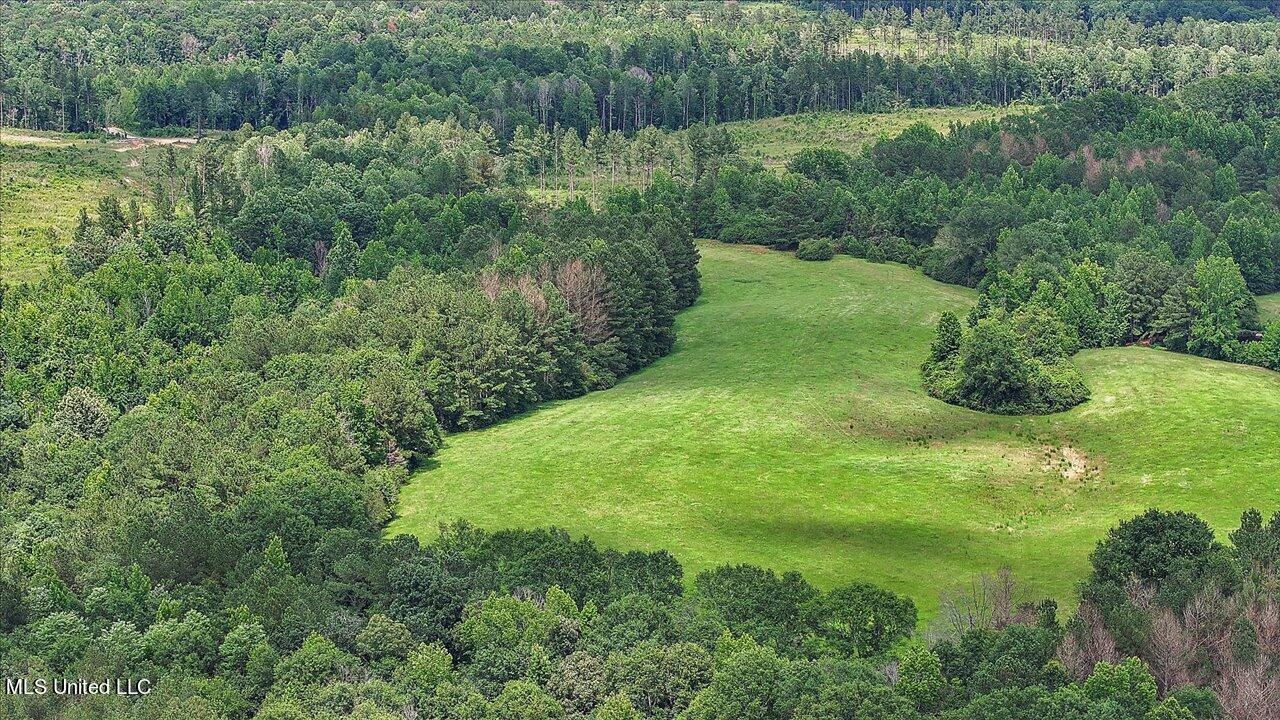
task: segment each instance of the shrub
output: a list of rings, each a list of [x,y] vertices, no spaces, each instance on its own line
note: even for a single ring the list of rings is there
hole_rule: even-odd
[[[867,247],[865,257],[868,261],[875,263],[884,263],[888,259],[884,250],[878,243],[870,242]]]
[[[833,259],[835,252],[834,244],[830,238],[818,238],[801,240],[795,254],[798,259],[808,261],[827,261]]]
[[[857,258],[866,258],[869,244],[864,238],[853,235],[844,235],[839,242],[839,251],[850,255]]]

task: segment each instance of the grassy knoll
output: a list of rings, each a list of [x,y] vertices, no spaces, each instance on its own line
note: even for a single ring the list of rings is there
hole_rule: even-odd
[[[1269,295],[1258,297],[1258,304],[1261,316],[1264,322],[1274,319],[1280,319],[1280,293],[1274,293]]]
[[[138,147],[122,141],[81,140],[62,135],[5,128],[0,136],[0,279],[21,282],[37,278],[47,270],[71,235],[80,207],[87,207],[92,213],[101,197],[114,194],[125,202],[130,197],[144,198],[146,191],[145,157],[157,151],[155,144]]]
[[[1280,374],[1140,348],[1091,351],[1077,357],[1095,398],[1070,412],[1046,418],[995,417],[942,404],[921,391],[917,369],[941,310],[962,310],[975,298],[971,291],[930,281],[911,269],[839,257],[830,263],[801,263],[789,255],[716,244],[703,244],[704,296],[680,318],[675,352],[608,391],[550,405],[487,430],[451,436],[435,467],[418,474],[402,493],[400,516],[390,530],[432,536],[440,522],[461,516],[488,528],[556,524],[618,547],[669,548],[693,571],[732,560],[800,570],[820,585],[862,579],[905,591],[930,610],[940,588],[1006,563],[1037,590],[1068,601],[1093,545],[1114,522],[1154,505],[1195,510],[1219,528],[1230,528],[1245,505],[1274,508],[1280,497],[1272,479],[1280,473]]]
[[[1009,107],[951,107],[947,108],[917,108],[884,113],[817,112],[725,124],[739,144],[742,154],[759,160],[767,167],[780,167],[801,150],[807,148],[833,148],[855,154],[865,146],[883,136],[895,136],[914,123],[923,122],[943,132],[947,131],[951,123],[968,123],[988,119],[997,119],[1015,112],[1025,112],[1027,108]]]

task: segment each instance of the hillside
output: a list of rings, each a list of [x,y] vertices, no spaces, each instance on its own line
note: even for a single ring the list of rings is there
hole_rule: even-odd
[[[486,430],[452,436],[434,464],[403,489],[399,518],[389,530],[433,536],[438,523],[462,516],[485,527],[559,525],[619,547],[671,548],[692,572],[723,562],[750,562],[801,571],[821,585],[858,579],[905,591],[931,612],[939,590],[1005,563],[1038,591],[1068,602],[1094,544],[1113,523],[1153,505],[1195,511],[1219,528],[1233,527],[1245,506],[1273,507],[1280,493],[1267,479],[1280,473],[1279,376],[1266,371],[1140,348],[1089,351],[1077,357],[1095,399],[1070,412],[1046,418],[1004,418],[972,412],[934,401],[920,389],[917,369],[940,311],[963,308],[974,298],[970,291],[934,282],[903,266],[871,264],[843,257],[822,265],[738,246],[702,244],[705,295],[681,316],[676,352],[607,391],[552,405]]]

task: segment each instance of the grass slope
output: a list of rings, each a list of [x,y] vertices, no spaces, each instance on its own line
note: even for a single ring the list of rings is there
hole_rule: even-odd
[[[1280,320],[1280,292],[1258,297],[1258,305],[1263,322],[1268,322],[1272,320]]]
[[[917,108],[885,113],[817,112],[724,124],[741,147],[743,156],[757,159],[768,168],[780,167],[801,150],[808,148],[832,148],[855,154],[867,145],[883,136],[896,136],[912,124],[922,122],[944,133],[952,123],[972,123],[980,120],[997,119],[1016,112],[1027,112],[1028,108],[1008,107],[949,107],[945,108]]]
[[[1068,601],[1093,545],[1113,523],[1153,505],[1197,511],[1219,528],[1230,528],[1246,505],[1275,508],[1280,492],[1272,480],[1280,471],[1280,374],[1140,348],[1091,351],[1077,357],[1095,399],[1068,413],[1042,418],[995,417],[942,404],[922,392],[917,371],[940,311],[965,309],[975,297],[969,290],[932,282],[910,269],[840,257],[829,263],[803,263],[785,254],[708,243],[702,245],[705,293],[679,320],[679,340],[673,353],[607,391],[550,405],[490,429],[451,436],[435,468],[420,472],[402,492],[399,518],[389,530],[433,536],[440,522],[462,517],[486,527],[558,525],[616,547],[668,548],[693,572],[723,562],[748,562],[801,571],[820,585],[863,579],[906,593],[931,612],[939,590],[1006,563],[1036,591]]]

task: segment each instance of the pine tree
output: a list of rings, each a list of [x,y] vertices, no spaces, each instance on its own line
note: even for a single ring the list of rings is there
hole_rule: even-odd
[[[117,198],[113,196],[106,196],[99,201],[98,208],[98,224],[106,238],[117,239],[121,237],[128,225],[127,221]]]
[[[73,233],[72,240],[65,253],[66,268],[74,275],[81,276],[101,266],[110,255],[114,244],[105,234],[101,226],[91,221],[85,209],[81,208],[76,227]]]
[[[1188,350],[1195,354],[1216,358],[1225,357],[1236,342],[1242,325],[1241,318],[1248,308],[1252,299],[1238,265],[1230,258],[1213,256],[1201,260],[1196,264],[1194,285],[1189,292],[1190,306],[1194,316],[1188,341]]]

